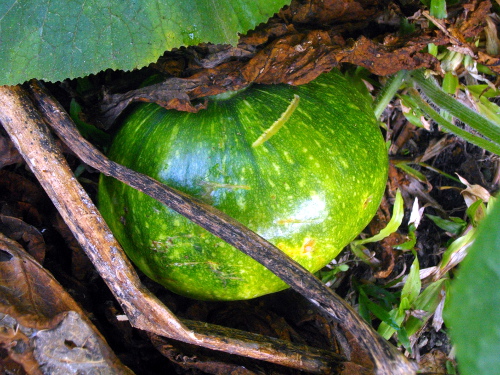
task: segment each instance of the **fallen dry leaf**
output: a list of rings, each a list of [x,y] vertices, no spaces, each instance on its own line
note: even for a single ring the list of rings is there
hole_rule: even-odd
[[[393,37],[390,44],[381,44],[374,41],[363,36],[359,38],[351,48],[341,50],[335,53],[335,57],[339,63],[349,63],[364,67],[376,75],[385,76],[393,74],[401,70],[413,70],[421,68],[436,68],[439,61],[431,55],[419,52],[429,44],[433,43],[437,45],[446,44],[449,40],[444,34],[437,33],[435,34],[425,35],[408,38]]]
[[[46,251],[45,242],[42,235],[39,230],[18,218],[0,214],[0,232],[3,233],[10,238],[18,242],[22,242],[30,255],[34,257],[36,261],[42,264],[44,260]]]
[[[21,364],[28,373],[41,373],[42,367],[45,374],[75,374],[83,371],[87,374],[100,374],[104,371],[109,374],[132,374],[129,370],[120,363],[106,343],[104,339],[85,315],[83,311],[57,281],[17,243],[0,233],[0,327],[1,325],[0,346],[8,351],[10,359]],[[22,342],[22,348],[18,346]]]
[[[4,136],[5,135],[0,134],[0,169],[6,166],[14,164],[21,163],[23,160],[15,147],[8,137]]]
[[[466,38],[472,38],[478,35],[483,30],[486,25],[486,18],[491,12],[492,3],[488,0],[484,1],[472,0],[468,3],[463,5],[466,11],[462,13],[451,28],[451,32],[453,36],[460,39],[460,41],[466,44]]]
[[[305,1],[293,0],[290,5],[280,12],[279,16],[293,23],[306,24],[327,25],[334,21],[340,22],[353,21],[362,22],[380,11],[376,7],[376,3],[372,1],[340,0],[326,0],[322,1],[308,0]]]
[[[446,363],[448,360],[446,354],[439,350],[434,349],[430,352],[422,356],[419,362],[419,367],[422,372],[430,373],[438,375],[439,374],[447,374],[448,372],[446,368]]]
[[[460,175],[457,176],[463,184],[467,186],[461,193],[468,207],[469,207],[479,199],[486,203],[488,202],[491,197],[491,195],[488,190],[481,186],[476,184],[471,184],[464,178]]]
[[[0,195],[2,198],[11,202],[23,202],[35,205],[41,205],[43,200],[47,199],[43,191],[40,186],[25,177],[10,171],[3,169],[0,172]]]

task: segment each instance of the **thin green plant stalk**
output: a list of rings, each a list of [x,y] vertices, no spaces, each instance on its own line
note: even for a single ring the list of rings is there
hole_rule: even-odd
[[[461,182],[460,180],[452,175],[451,175],[432,166],[426,163],[422,162],[421,162],[416,163],[416,164],[433,171],[447,178],[459,183]]]
[[[408,74],[407,70],[401,70],[394,75],[389,78],[387,82],[382,89],[375,99],[374,104],[374,112],[377,119],[379,119],[383,112],[390,102],[394,97],[400,88]]]
[[[431,0],[430,5],[430,15],[439,19],[445,19],[447,16],[446,1],[444,0]]]
[[[474,135],[455,125],[445,119],[427,103],[426,103],[415,90],[411,90],[409,94],[416,102],[420,109],[426,113],[429,117],[441,126],[441,127],[454,134],[473,144],[498,155],[500,155],[500,144],[497,143],[479,136]]]
[[[426,79],[422,70],[418,70],[411,73],[411,76],[426,96],[439,107],[451,113],[453,116],[488,138],[499,147],[500,139],[500,126],[462,104],[444,92],[440,87],[433,83],[430,79]]]

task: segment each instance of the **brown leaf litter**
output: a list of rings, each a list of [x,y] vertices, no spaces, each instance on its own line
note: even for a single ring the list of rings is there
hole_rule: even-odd
[[[8,357],[19,365],[29,374],[56,373],[71,373],[99,367],[111,374],[132,373],[120,363],[106,343],[104,339],[86,316],[85,312],[80,307],[49,273],[17,243],[0,233],[0,277],[2,281],[2,288],[0,294],[0,332],[0,347],[4,349]]]

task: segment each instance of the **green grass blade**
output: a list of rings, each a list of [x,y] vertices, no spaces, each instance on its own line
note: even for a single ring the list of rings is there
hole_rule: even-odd
[[[460,137],[469,142],[487,150],[500,156],[500,144],[476,135],[472,134],[465,130],[453,124],[445,119],[436,111],[419,96],[418,93],[411,93],[410,96],[417,104],[422,111],[426,113],[429,117],[437,123],[443,128],[452,133]],[[446,95],[443,91],[443,95]]]
[[[443,19],[447,17],[446,1],[444,0],[431,0],[430,5],[430,15],[439,19]]]
[[[410,316],[405,324],[406,330],[409,336],[416,334],[427,322],[432,317],[438,306],[444,296],[442,292],[446,289],[446,282],[448,281],[445,277],[437,281],[430,284],[416,299],[413,306],[414,310],[420,310],[421,314],[418,318],[414,316]]]
[[[396,196],[393,209],[393,213],[391,219],[385,228],[384,228],[376,235],[372,237],[360,240],[353,241],[351,244],[352,246],[356,246],[379,241],[387,237],[398,229],[403,219],[404,215],[404,204],[402,196],[400,191],[398,189]]]
[[[409,304],[413,304],[416,299],[420,293],[421,287],[421,282],[419,273],[420,269],[419,261],[416,256],[410,268],[410,272],[404,285],[402,291],[401,295],[401,299],[406,298]]]
[[[411,73],[411,76],[428,98],[439,107],[448,112],[458,119],[472,128],[498,145],[500,142],[500,125],[493,122],[459,102],[445,92],[431,80],[425,78],[423,71],[418,70]]]
[[[374,104],[374,112],[377,119],[380,117],[384,110],[395,95],[401,86],[404,80],[407,76],[409,72],[402,70],[397,73],[389,78],[387,82],[382,89],[375,99]]]

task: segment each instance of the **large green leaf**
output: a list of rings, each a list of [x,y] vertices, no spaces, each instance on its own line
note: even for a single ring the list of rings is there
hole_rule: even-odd
[[[462,263],[457,278],[453,281],[450,293],[450,299],[445,310],[445,321],[449,328],[452,340],[456,346],[456,352],[461,374],[468,375],[485,375],[500,374],[500,202],[496,201],[493,209],[480,225],[478,235],[466,258]]]
[[[32,78],[54,81],[96,73],[107,68],[129,70],[144,66],[156,60],[164,51],[177,47],[207,42],[222,44],[234,44],[237,40],[237,34],[245,32],[264,22],[290,0],[145,0],[0,0],[0,85],[20,83]]]

